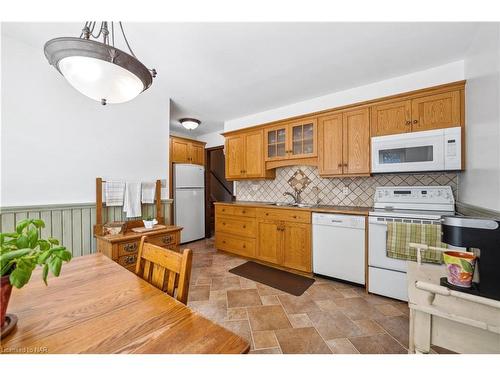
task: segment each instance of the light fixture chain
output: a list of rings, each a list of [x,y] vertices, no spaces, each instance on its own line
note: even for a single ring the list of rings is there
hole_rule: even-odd
[[[129,51],[133,57],[137,58],[131,48],[128,41],[123,28],[122,23],[120,20],[119,23],[121,30],[123,36],[126,44],[129,50]]]

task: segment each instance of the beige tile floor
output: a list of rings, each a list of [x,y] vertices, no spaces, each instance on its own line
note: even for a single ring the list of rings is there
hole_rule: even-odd
[[[256,282],[232,274],[227,271],[245,262],[247,260],[216,250],[212,239],[196,241],[185,246],[193,249],[194,255],[188,305],[199,313],[247,339],[251,346],[251,353],[407,353],[408,341],[408,319],[409,311],[406,303],[378,296],[366,294],[363,288],[320,278],[301,296],[297,297]]]

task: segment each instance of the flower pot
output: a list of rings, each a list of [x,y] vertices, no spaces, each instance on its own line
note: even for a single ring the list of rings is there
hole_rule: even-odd
[[[450,284],[460,287],[469,288],[472,286],[472,280],[474,272],[476,260],[476,256],[470,253],[455,251],[446,251],[443,255],[444,262],[445,262],[448,275],[447,274],[447,279]]]
[[[145,228],[150,229],[151,229],[159,222],[155,219],[153,220],[143,220],[143,221]]]
[[[1,293],[0,300],[1,304],[0,309],[1,314],[0,317],[1,327],[3,328],[6,322],[5,318],[8,305],[9,302],[12,289],[12,286],[9,280],[9,275],[6,275],[1,277],[0,291]]]

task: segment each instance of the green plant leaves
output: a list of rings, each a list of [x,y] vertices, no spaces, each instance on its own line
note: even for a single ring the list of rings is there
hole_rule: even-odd
[[[30,280],[32,272],[36,265],[34,262],[26,259],[22,259],[16,263],[16,267],[11,273],[9,277],[10,282],[14,287],[20,288],[26,284]]]
[[[60,275],[61,268],[62,266],[62,262],[61,258],[57,257],[53,257],[55,258],[51,258],[48,263],[48,266],[52,274],[57,277]]]
[[[0,233],[0,271],[2,276],[9,275],[9,280],[13,286],[20,288],[26,284],[30,279],[33,271],[37,265],[42,266],[42,279],[46,285],[49,271],[55,276],[59,276],[61,271],[63,262],[71,261],[72,255],[64,246],[60,246],[58,240],[54,238],[50,238],[44,239],[40,238],[40,228],[46,227],[42,219],[25,219],[17,223],[15,233]]]

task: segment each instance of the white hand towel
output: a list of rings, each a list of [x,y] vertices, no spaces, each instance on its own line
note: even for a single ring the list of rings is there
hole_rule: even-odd
[[[142,196],[141,201],[146,204],[150,204],[154,203],[156,186],[155,182],[143,182],[142,185]]]
[[[127,182],[125,189],[125,197],[124,201],[123,210],[126,214],[126,218],[133,218],[142,216],[141,209],[141,182]]]
[[[124,202],[125,183],[121,181],[106,181],[104,184],[104,199],[106,206],[122,206]]]

